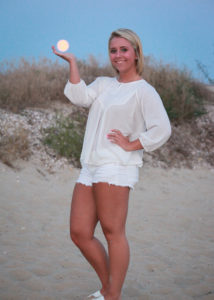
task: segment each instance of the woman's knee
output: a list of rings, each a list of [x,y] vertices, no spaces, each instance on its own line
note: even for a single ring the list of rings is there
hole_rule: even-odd
[[[81,228],[76,228],[73,226],[71,226],[70,229],[70,237],[73,242],[78,246],[85,242],[86,241],[91,239],[92,237],[91,233],[88,232],[88,230],[85,230]]]
[[[107,241],[107,242],[116,241],[120,239],[125,237],[125,230],[122,228],[103,227],[102,228],[103,232],[105,237]]]
[[[70,237],[73,242],[77,245],[83,238],[84,236],[84,232],[78,228],[76,228],[73,226],[71,226],[70,229]]]

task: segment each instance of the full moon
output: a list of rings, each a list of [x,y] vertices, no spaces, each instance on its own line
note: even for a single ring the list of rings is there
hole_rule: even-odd
[[[57,43],[57,47],[59,51],[64,52],[68,50],[69,46],[69,44],[67,40],[59,40]]]

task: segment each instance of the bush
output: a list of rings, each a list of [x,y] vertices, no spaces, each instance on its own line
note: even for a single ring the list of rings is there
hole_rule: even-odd
[[[144,71],[144,78],[154,86],[160,95],[163,101],[164,105],[171,120],[180,123],[186,121],[205,113],[204,105],[204,101],[207,100],[209,101],[214,96],[207,90],[206,86],[199,82],[194,79],[189,71],[185,69],[181,70],[171,65],[164,64],[155,62],[154,60],[147,58]]]
[[[14,112],[19,112],[28,107],[42,106],[47,107],[50,101],[54,101],[58,100],[63,101],[66,99],[63,94],[63,88],[68,77],[65,66],[52,62],[45,58],[37,62],[33,60],[32,62],[22,59],[18,63],[14,62],[4,62],[1,64],[0,81],[0,107]]]
[[[3,135],[0,133],[1,137],[0,138],[0,159],[1,161],[9,166],[13,167],[13,162],[18,159],[22,159],[26,160],[30,157],[31,153],[30,149],[28,136],[29,134],[28,130],[22,127],[18,127],[11,135]]]
[[[65,102],[67,100],[63,93],[64,87],[68,79],[69,73],[67,64],[60,64],[58,61],[54,62],[46,58],[43,58],[36,62],[35,60],[29,61],[23,58],[18,62],[11,62],[5,61],[1,63],[0,68],[0,108],[6,109],[16,113],[30,107],[48,107],[51,101],[60,101]],[[106,75],[111,75],[113,70],[108,66],[100,67],[93,57],[89,57],[89,62],[87,63],[83,61],[78,61],[81,77],[85,80],[87,84],[93,81],[97,76]]]
[[[69,160],[76,166],[79,167],[80,165],[79,158],[80,160],[80,155],[82,147],[84,132],[87,112],[83,110],[84,111],[77,111],[70,116],[66,117],[62,115],[56,115],[55,124],[48,128],[43,130],[44,137],[42,141],[46,145],[53,149],[58,155],[66,157]]]

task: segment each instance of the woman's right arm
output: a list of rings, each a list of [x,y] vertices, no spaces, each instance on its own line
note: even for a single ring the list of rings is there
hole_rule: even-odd
[[[75,56],[71,53],[63,53],[56,51],[55,47],[53,45],[52,47],[53,53],[58,56],[67,61],[69,64],[70,71],[69,76],[69,81],[74,84],[79,83],[80,81],[80,77],[78,68]]]
[[[99,81],[98,79],[96,80],[88,86],[86,85],[84,81],[80,79],[80,76],[77,63],[75,57],[72,53],[63,53],[56,51],[55,47],[53,45],[52,47],[53,53],[68,62],[69,64],[70,69],[69,80],[66,85],[64,91],[65,96],[74,104],[80,106],[86,107],[90,107],[90,106],[97,96],[99,88]]]

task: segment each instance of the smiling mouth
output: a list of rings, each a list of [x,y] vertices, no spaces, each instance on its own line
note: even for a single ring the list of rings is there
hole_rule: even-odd
[[[115,63],[119,64],[125,62],[124,60],[119,60],[121,61],[115,61]]]

